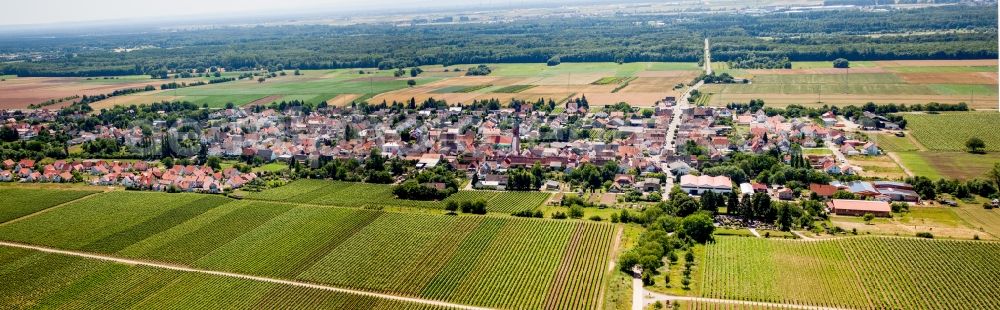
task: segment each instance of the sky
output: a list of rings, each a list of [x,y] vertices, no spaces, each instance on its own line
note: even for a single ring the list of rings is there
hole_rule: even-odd
[[[247,13],[284,13],[307,12],[311,10],[336,11],[355,11],[361,9],[400,8],[418,8],[425,5],[433,5],[437,8],[448,5],[509,3],[511,0],[323,0],[178,0],[160,1],[136,0],[15,0],[6,2],[1,6],[5,12],[0,19],[0,25],[51,24],[73,22],[119,20],[137,20],[183,16],[202,16],[220,14],[227,17],[235,17],[234,14]],[[513,2],[523,2],[523,0],[513,0]]]

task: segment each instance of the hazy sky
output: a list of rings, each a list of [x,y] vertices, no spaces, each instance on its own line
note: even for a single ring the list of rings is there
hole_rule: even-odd
[[[135,19],[144,19],[160,17],[187,16],[200,16],[210,14],[221,14],[227,17],[235,17],[233,13],[262,12],[289,12],[306,11],[310,9],[322,9],[326,11],[367,9],[376,8],[416,8],[424,4],[431,4],[435,6],[469,4],[509,3],[510,0],[445,0],[420,1],[416,0],[355,0],[177,0],[159,1],[137,0],[14,0],[5,2],[1,7],[5,11],[0,18],[0,25],[31,24],[43,24],[84,21]],[[524,2],[516,0],[512,2]]]

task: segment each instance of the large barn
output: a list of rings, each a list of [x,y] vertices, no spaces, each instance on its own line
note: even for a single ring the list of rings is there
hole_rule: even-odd
[[[869,213],[879,217],[891,217],[891,207],[887,202],[881,201],[834,199],[827,203],[830,212],[839,215],[859,216]]]
[[[685,175],[680,178],[680,186],[683,191],[691,195],[700,195],[707,191],[712,191],[718,193],[728,193],[732,191],[732,181],[727,176],[711,176],[703,175],[701,176]]]

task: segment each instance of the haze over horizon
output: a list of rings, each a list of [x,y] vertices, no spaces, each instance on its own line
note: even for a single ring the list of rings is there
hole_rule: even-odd
[[[216,14],[224,18],[235,18],[234,14],[252,14],[256,15],[329,12],[333,13],[366,10],[410,10],[423,8],[440,10],[450,8],[491,7],[540,3],[567,3],[595,1],[566,0],[550,1],[528,0],[476,0],[472,1],[454,0],[427,1],[423,0],[371,0],[362,2],[339,0],[287,0],[279,2],[268,0],[216,0],[212,1],[178,0],[170,2],[168,6],[141,1],[115,0],[70,1],[65,0],[14,1],[6,5],[7,12],[13,12],[0,21],[0,26],[23,26],[89,22],[116,21],[141,21],[145,19],[156,19],[194,17],[209,17]]]

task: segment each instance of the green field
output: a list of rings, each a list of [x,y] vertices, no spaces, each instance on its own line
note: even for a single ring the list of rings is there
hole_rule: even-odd
[[[996,96],[998,92],[996,85],[957,84],[928,84],[927,86],[938,94],[947,95],[966,96],[970,104],[973,100],[972,94],[977,98],[988,96]]]
[[[1000,152],[991,152],[984,154],[974,154],[966,152],[942,151],[929,151],[925,152],[902,152],[898,153],[903,161],[903,165],[910,169],[914,174],[926,176],[933,179],[937,176],[951,178],[966,179],[979,177],[984,179],[986,171],[992,168],[995,163],[1000,162]]]
[[[1000,243],[990,242],[955,241],[884,237],[861,237],[812,242],[771,240],[756,238],[718,237],[716,243],[706,246],[705,257],[702,261],[706,269],[700,282],[703,297],[799,304],[820,307],[835,307],[861,309],[994,309],[1000,307],[1000,301],[994,298],[1000,291],[997,281],[1000,277],[1000,271],[993,263],[1000,258]]]
[[[84,197],[97,192],[94,191],[58,190],[40,189],[0,188],[0,196],[3,200],[3,204],[0,208],[0,223],[6,222],[15,219],[64,203]]]
[[[434,77],[409,77],[393,78],[390,70],[376,71],[372,74],[358,74],[357,70],[342,69],[340,70],[303,70],[303,75],[299,76],[288,75],[271,78],[262,83],[252,80],[245,80],[176,89],[155,93],[130,95],[130,101],[144,101],[152,102],[164,100],[185,100],[200,104],[207,104],[211,107],[223,107],[228,101],[238,105],[246,104],[262,98],[272,97],[274,101],[302,100],[312,103],[328,100],[342,94],[352,94],[373,95],[408,87],[407,80],[414,79],[419,85],[441,79]]]
[[[988,112],[955,112],[953,113],[929,114],[902,114],[907,121],[907,127],[914,138],[927,148],[931,150],[942,151],[962,151],[966,149],[964,145],[967,140],[972,137],[977,137],[985,141],[987,151],[1000,151],[1000,132],[989,126],[1000,124],[1000,113]]]
[[[404,207],[438,209],[443,209],[446,203],[437,201],[425,201],[398,199],[392,194],[392,185],[359,183],[303,179],[291,183],[284,186],[248,195],[249,199],[350,207]],[[487,200],[487,211],[508,213],[525,210],[531,210],[542,204],[548,197],[548,193],[536,192],[505,192],[483,191],[460,191],[443,200],[460,202],[481,199]]]
[[[101,194],[16,222],[0,225],[0,239],[4,240],[192,266],[200,268],[308,281],[332,285],[490,307],[511,308],[593,308],[597,303],[606,272],[616,226],[590,222],[545,220],[487,216],[454,216],[401,213],[256,201],[237,201],[219,196],[138,192],[111,192]]]
[[[870,136],[876,144],[885,151],[890,152],[902,152],[915,151],[919,150],[919,147],[913,144],[909,137],[899,137],[889,134],[874,134]]]
[[[0,303],[7,309],[48,308],[83,309],[264,309],[287,308],[376,309],[450,309],[439,307],[323,290],[196,273],[191,273],[140,266],[134,266],[12,248],[0,248]]]
[[[860,74],[782,74],[756,75],[751,84],[729,84],[707,85],[703,92],[735,94],[862,94],[874,95],[885,94],[901,94],[914,95],[918,94],[935,95],[939,93],[925,85],[907,84],[896,75],[889,73],[862,73]]]
[[[467,86],[463,85],[449,86],[438,89],[430,92],[432,93],[468,93],[473,92],[494,86],[490,84],[484,84],[482,85]]]
[[[504,87],[493,90],[493,93],[519,93],[523,91],[537,86],[535,85],[513,85]]]
[[[606,74],[606,76],[623,77],[629,77],[643,71],[699,70],[698,64],[694,63],[637,62],[619,64],[612,62],[589,62],[585,63],[562,63],[556,66],[548,66],[544,63],[488,64],[493,70],[491,76],[523,76],[546,77],[575,74]],[[464,68],[472,67],[475,65],[456,65],[452,67]]]
[[[979,198],[971,202],[972,203],[959,200],[959,208],[953,208],[955,214],[962,219],[973,228],[983,231],[997,238],[1000,238],[1000,209],[984,209],[981,204],[987,201],[983,198]]]

